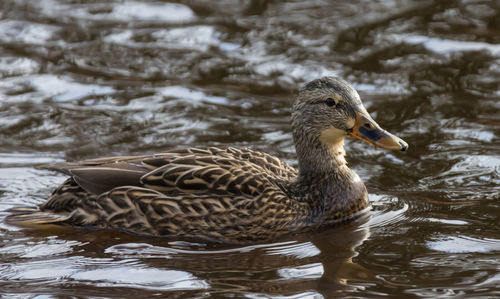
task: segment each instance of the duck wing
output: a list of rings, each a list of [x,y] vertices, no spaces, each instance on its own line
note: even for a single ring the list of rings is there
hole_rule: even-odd
[[[297,171],[286,163],[274,157],[267,154],[246,149],[208,147],[210,148],[189,148],[170,151],[154,155],[144,156],[126,156],[103,158],[66,163],[58,163],[46,165],[40,168],[58,171],[71,176],[83,189],[91,194],[98,195],[121,186],[134,186],[148,188],[167,194],[195,194],[232,195],[247,195],[254,196],[258,194],[268,185],[276,181],[287,181],[297,176]]]
[[[72,177],[56,189],[48,200],[40,206],[13,210],[9,221],[29,225],[50,223],[77,226],[109,227],[139,234],[166,236],[180,236],[216,240],[220,242],[236,242],[262,238],[266,239],[295,229],[297,211],[307,211],[308,207],[289,198],[283,187],[297,175],[297,171],[278,159],[266,154],[245,149],[225,148],[192,148],[180,150],[175,150],[154,155],[102,158],[69,163],[52,164],[43,167],[68,174]]]

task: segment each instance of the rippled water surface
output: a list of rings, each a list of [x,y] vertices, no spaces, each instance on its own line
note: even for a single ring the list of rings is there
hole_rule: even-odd
[[[346,144],[349,164],[366,182],[373,208],[370,219],[316,233],[303,234],[248,246],[225,246],[134,236],[112,231],[95,231],[53,227],[42,231],[5,225],[6,212],[0,212],[0,293],[25,297],[40,295],[118,297],[275,297],[288,298],[375,297],[390,295],[401,298],[424,297],[500,297],[500,5],[498,1],[265,1],[161,1],[1,0],[0,5],[0,210],[41,203],[65,177],[36,167],[44,163],[113,155],[146,154],[181,146],[232,145],[265,151],[297,165],[289,124],[290,104],[301,83],[326,75],[338,75],[353,83],[373,117],[384,127],[410,143],[408,153],[382,151],[362,142],[349,140]]]

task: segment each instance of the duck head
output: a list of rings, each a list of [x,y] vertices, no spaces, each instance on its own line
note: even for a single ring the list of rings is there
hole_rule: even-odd
[[[302,157],[316,154],[315,149],[320,148],[337,149],[337,155],[343,154],[343,141],[345,137],[352,137],[360,139],[373,145],[384,149],[405,151],[409,148],[406,142],[383,129],[375,122],[364,107],[356,90],[346,81],[333,77],[325,77],[307,83],[299,92],[293,107],[292,118],[292,127],[294,139],[299,157],[299,165]],[[336,155],[334,152],[329,154]]]

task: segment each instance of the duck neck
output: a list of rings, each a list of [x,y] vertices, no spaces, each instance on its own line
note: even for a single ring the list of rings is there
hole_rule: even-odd
[[[319,140],[306,144],[301,144],[300,141],[296,143],[296,149],[299,165],[299,179],[304,180],[312,179],[316,181],[323,179],[332,179],[341,178],[342,175],[352,171],[347,167],[347,163],[345,159],[344,138],[340,138],[334,142],[327,145]]]
[[[307,202],[311,209],[312,214],[317,216],[316,220],[325,223],[337,221],[339,217],[347,217],[352,216],[357,212],[368,207],[368,198],[366,189],[363,183],[359,177],[355,172],[348,168],[345,158],[344,143],[344,137],[326,144],[318,139],[317,142],[306,141],[302,144],[296,137],[296,148],[299,164],[299,175],[297,179],[294,183],[296,198],[298,201]]]

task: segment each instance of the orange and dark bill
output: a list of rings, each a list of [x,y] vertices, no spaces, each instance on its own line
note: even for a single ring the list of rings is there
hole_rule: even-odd
[[[408,144],[404,141],[396,136],[384,130],[368,115],[360,112],[356,112],[356,118],[355,122],[354,127],[348,130],[349,136],[360,139],[381,148],[391,150],[395,150],[406,151],[408,148]]]

